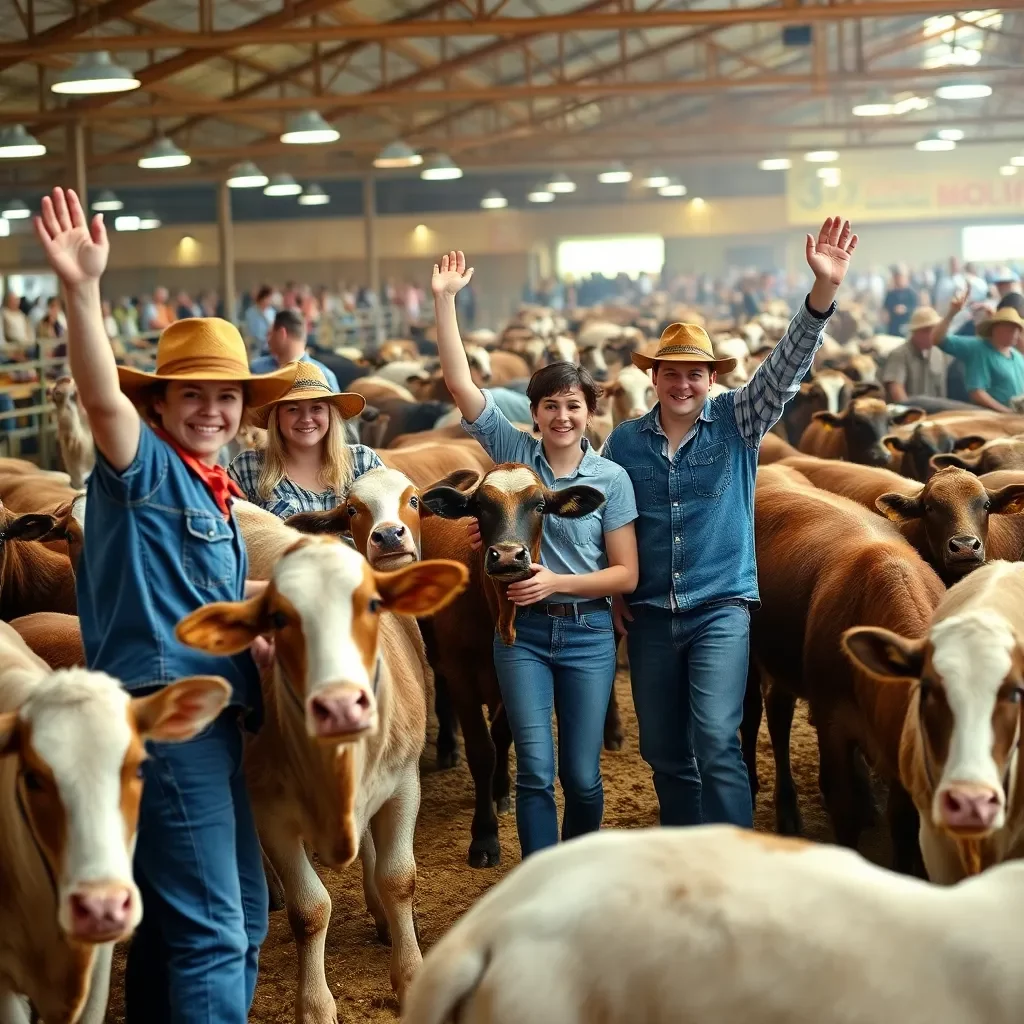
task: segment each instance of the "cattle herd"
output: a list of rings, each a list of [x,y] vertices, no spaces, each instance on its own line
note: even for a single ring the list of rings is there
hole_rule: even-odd
[[[1024,647],[1024,417],[967,409],[933,414],[885,402],[875,363],[901,340],[877,336],[849,311],[837,315],[806,382],[761,450],[754,508],[761,605],[752,612],[750,672],[741,738],[755,796],[757,733],[766,716],[776,768],[774,796],[777,833],[798,836],[802,828],[788,752],[796,700],[806,701],[818,743],[820,792],[839,843],[853,848],[875,812],[872,779],[883,782],[894,869],[942,883],[957,882],[1024,853],[1021,759]],[[512,497],[496,478],[502,472],[462,430],[428,344],[394,340],[368,353],[345,349],[324,360],[368,404],[357,429],[386,465],[357,477],[343,505],[283,521],[244,501],[235,503],[253,577],[271,584],[252,600],[203,607],[177,625],[180,642],[220,655],[245,650],[260,634],[275,636],[275,666],[264,678],[265,720],[246,750],[246,771],[274,903],[287,906],[297,956],[296,1020],[314,1024],[338,1020],[323,964],[331,900],[312,862],[341,870],[360,858],[366,907],[391,952],[391,984],[402,1001],[422,962],[414,911],[419,770],[431,690],[438,722],[438,767],[457,766],[459,730],[476,796],[467,863],[481,869],[499,863],[498,814],[510,808],[510,745],[491,654],[492,631],[514,632],[514,613],[470,543],[465,517],[477,515],[537,557],[543,516],[528,511],[549,493],[535,476]],[[757,860],[786,843],[711,828],[682,848],[652,833],[631,833],[602,848],[583,838],[533,868],[531,895],[551,916],[543,939],[514,924],[515,888],[485,896],[465,919],[479,947],[439,945],[463,977],[462,999],[493,957],[489,1009],[464,1020],[615,1021],[664,1019],[673,988],[646,971],[718,992],[692,1020],[922,1020],[1011,1020],[1010,1016],[949,1015],[958,994],[939,953],[931,963],[949,993],[941,1015],[928,1016],[901,991],[863,1003],[866,1014],[828,1018],[820,1008],[864,988],[863,972],[885,970],[886,950],[926,942],[940,911],[932,886],[886,894],[862,862],[846,852],[821,848],[792,869],[786,859]],[[63,377],[52,390],[65,473],[47,472],[15,458],[0,463],[0,1023],[28,1020],[22,999],[48,1024],[103,1021],[110,973],[110,941],[129,936],[142,910],[130,873],[144,739],[185,740],[213,720],[227,698],[215,680],[185,680],[153,697],[129,699],[107,676],[86,671],[76,615],[75,572],[88,508],[83,490],[95,453],[72,381]],[[702,321],[695,310],[605,308],[576,323],[542,309],[526,308],[500,333],[477,330],[466,339],[477,383],[521,396],[531,371],[565,358],[587,367],[605,390],[588,432],[598,446],[616,423],[648,412],[656,398],[648,375],[629,364],[629,353],[652,342],[663,319]],[[772,920],[826,915],[852,951],[849,970],[814,973],[811,939],[785,955],[793,933],[760,920],[751,941],[765,961],[744,990],[732,989],[711,955],[737,956],[707,921],[673,924],[663,899],[630,887],[638,877],[718,892],[732,878],[727,915],[762,899]],[[706,324],[720,354],[738,357],[737,369],[716,386],[741,387],[787,327],[786,310],[773,308],[747,324]],[[823,996],[758,1017],[749,1010],[789,965],[795,987],[819,987]],[[429,971],[408,1019],[446,1021],[451,992]],[[606,748],[624,742],[613,697],[606,726]],[[614,994],[604,989],[628,956],[638,967]],[[636,962],[636,949],[652,944],[674,955]],[[857,916],[876,903],[881,939]],[[612,919],[616,942],[597,940]],[[524,951],[550,941],[551,957]]]

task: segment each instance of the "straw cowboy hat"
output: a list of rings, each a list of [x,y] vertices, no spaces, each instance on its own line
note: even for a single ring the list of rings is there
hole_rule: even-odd
[[[262,405],[277,398],[289,389],[296,375],[295,364],[289,364],[270,374],[252,375],[249,370],[245,345],[237,328],[226,320],[212,317],[181,319],[164,329],[158,341],[155,372],[147,372],[125,366],[117,366],[121,389],[132,402],[138,402],[155,383],[186,380],[205,381],[224,380],[246,384],[249,405]]]
[[[276,407],[283,402],[296,402],[304,400],[321,400],[336,407],[343,418],[347,419],[358,415],[365,406],[365,399],[360,395],[352,393],[336,393],[331,390],[321,369],[312,362],[299,362],[294,381],[286,393],[277,397],[270,402],[253,411],[252,422],[254,426],[265,429],[268,425],[270,417]]]
[[[912,334],[916,331],[921,329],[933,327],[942,322],[942,317],[934,308],[925,306],[916,308],[908,323],[907,328],[908,334]]]
[[[991,316],[979,322],[976,328],[978,336],[985,338],[990,338],[993,327],[1002,323],[1008,323],[1024,330],[1024,321],[1015,308],[1007,306],[998,310]]]
[[[716,358],[711,341],[703,328],[693,324],[674,323],[665,328],[659,341],[657,350],[651,355],[635,352],[631,354],[632,363],[642,370],[650,370],[656,361],[685,362],[712,364],[716,372],[727,373],[737,366],[737,358]]]

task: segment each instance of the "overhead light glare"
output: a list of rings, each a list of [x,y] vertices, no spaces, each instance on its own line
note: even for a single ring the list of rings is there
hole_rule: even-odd
[[[171,140],[165,137],[160,137],[155,141],[138,161],[138,167],[145,169],[166,169],[186,166],[191,163],[191,157],[183,151]]]
[[[312,184],[307,186],[303,192],[298,198],[299,205],[310,206],[325,205],[330,202],[330,198],[318,184]]]
[[[1010,165],[1004,165],[999,168],[999,172],[1002,176],[1007,177],[1016,175],[1019,169],[1018,166]]]
[[[270,179],[251,161],[244,161],[233,166],[229,171],[229,176],[226,181],[227,186],[231,188],[255,188],[265,186]]]
[[[948,83],[937,88],[935,94],[938,98],[949,100],[972,100],[986,98],[993,93],[992,87],[986,84],[973,82],[964,82],[960,83]]]
[[[791,162],[790,158],[780,157],[778,158],[767,158],[760,161],[758,165],[760,169],[767,171],[776,171],[787,170],[791,168]]]
[[[949,151],[955,149],[956,145],[955,141],[941,138],[938,133],[932,133],[915,143],[915,150],[926,152],[934,152]]]
[[[333,142],[340,138],[340,132],[331,126],[318,111],[309,110],[290,117],[286,124],[286,130],[280,137],[281,142],[287,144],[323,144]]]
[[[161,220],[152,212],[146,212],[139,216],[139,230],[151,230],[161,227]]]
[[[652,172],[643,179],[643,186],[655,189],[660,189],[670,185],[672,181],[671,177],[658,170]]]
[[[891,112],[895,115],[900,116],[907,113],[922,111],[928,108],[931,104],[931,100],[927,98],[912,95],[898,100],[893,103]]]
[[[537,185],[532,191],[527,194],[528,201],[536,203],[548,203],[554,201],[555,197],[555,193],[551,192],[545,185]]]
[[[116,195],[113,191],[108,189],[101,191],[91,205],[92,209],[97,212],[114,212],[122,209],[124,204]]]
[[[116,231],[136,231],[140,229],[140,217],[133,215],[123,215],[115,218],[114,225]]]
[[[401,140],[397,140],[384,147],[373,161],[375,167],[383,169],[389,169],[406,168],[420,165],[423,161],[423,157]]]
[[[499,209],[507,207],[508,203],[506,197],[498,191],[492,189],[485,194],[481,201],[480,206],[484,209]]]
[[[557,173],[547,185],[547,189],[551,192],[558,194],[568,194],[577,190],[577,184],[564,173]]]
[[[1012,166],[1019,168],[1024,167],[1024,156],[1017,156],[1010,159],[1009,164]]]
[[[272,175],[263,191],[264,195],[275,197],[282,197],[298,195],[302,192],[302,186],[288,173]]]
[[[422,180],[454,180],[463,177],[463,171],[449,156],[443,153],[437,153],[428,158],[420,174]]]
[[[666,184],[657,189],[659,195],[665,197],[681,197],[687,195],[687,187],[677,178],[669,178]]]
[[[51,92],[62,95],[94,95],[126,92],[139,88],[142,82],[129,70],[113,62],[108,51],[97,52],[80,54],[72,66],[61,73],[51,85]]]
[[[804,160],[813,163],[829,163],[839,159],[839,152],[832,150],[821,150],[819,151],[811,151],[804,154]]]
[[[598,174],[598,181],[605,184],[620,183],[626,183],[632,180],[633,174],[620,163],[615,163],[606,170]]]
[[[0,129],[0,158],[7,159],[15,159],[36,157],[45,155],[47,149],[20,124],[17,124]]]
[[[938,138],[947,141],[958,142],[963,140],[966,133],[962,130],[954,128],[947,128],[945,129],[940,129],[937,133]]]
[[[2,211],[2,217],[7,220],[17,220],[26,219],[31,216],[31,211],[27,205],[22,201],[18,199],[11,199],[5,206]]]

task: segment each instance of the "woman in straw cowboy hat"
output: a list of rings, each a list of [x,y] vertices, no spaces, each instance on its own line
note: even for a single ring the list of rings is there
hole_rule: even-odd
[[[263,405],[284,395],[295,377],[294,364],[260,377],[249,374],[244,344],[235,326],[215,318],[183,319],[165,329],[159,340],[154,374],[117,366],[103,326],[99,281],[107,262],[109,243],[101,214],[88,223],[76,193],[56,188],[34,221],[39,240],[63,287],[67,306],[69,363],[96,442],[97,460],[88,484],[88,516],[77,584],[79,617],[87,664],[120,679],[132,693],[153,691],[182,676],[221,676],[232,686],[230,707],[189,743],[150,745],[133,868],[146,910],[130,948],[126,978],[126,1019],[130,1022],[172,1021],[181,1024],[244,1024],[255,988],[259,948],[267,929],[267,891],[258,840],[241,770],[243,712],[260,710],[259,679],[251,656],[214,657],[180,645],[173,632],[179,619],[209,602],[238,600],[260,585],[246,585],[247,552],[231,512],[231,498],[241,492],[216,463],[218,450],[235,436],[247,405]]]
[[[962,361],[965,367],[965,386],[972,403],[999,412],[1011,412],[1010,401],[1024,392],[1024,357],[1020,350],[1024,335],[1024,320],[1012,305],[1004,306],[977,324],[977,337],[947,334],[950,324],[963,307],[967,299],[967,292],[962,292],[951,301],[946,317],[934,329],[934,341],[942,351]]]
[[[232,462],[228,472],[250,501],[283,518],[302,512],[329,511],[344,501],[352,481],[365,472],[383,465],[376,453],[367,446],[346,444],[343,420],[359,415],[366,403],[358,394],[332,392],[320,367],[311,362],[300,362],[293,386],[286,394],[254,411],[252,419],[254,425],[267,430],[266,448],[242,451]]]

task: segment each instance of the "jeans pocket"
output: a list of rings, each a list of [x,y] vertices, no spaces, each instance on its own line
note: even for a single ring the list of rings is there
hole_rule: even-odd
[[[232,529],[224,519],[207,512],[185,509],[185,528],[183,540],[182,567],[187,579],[197,588],[210,589],[222,586],[232,581],[238,569],[234,550]]]
[[[579,624],[585,629],[590,632],[605,634],[613,634],[613,622],[610,610],[606,610],[587,613],[580,615],[578,619]]]

